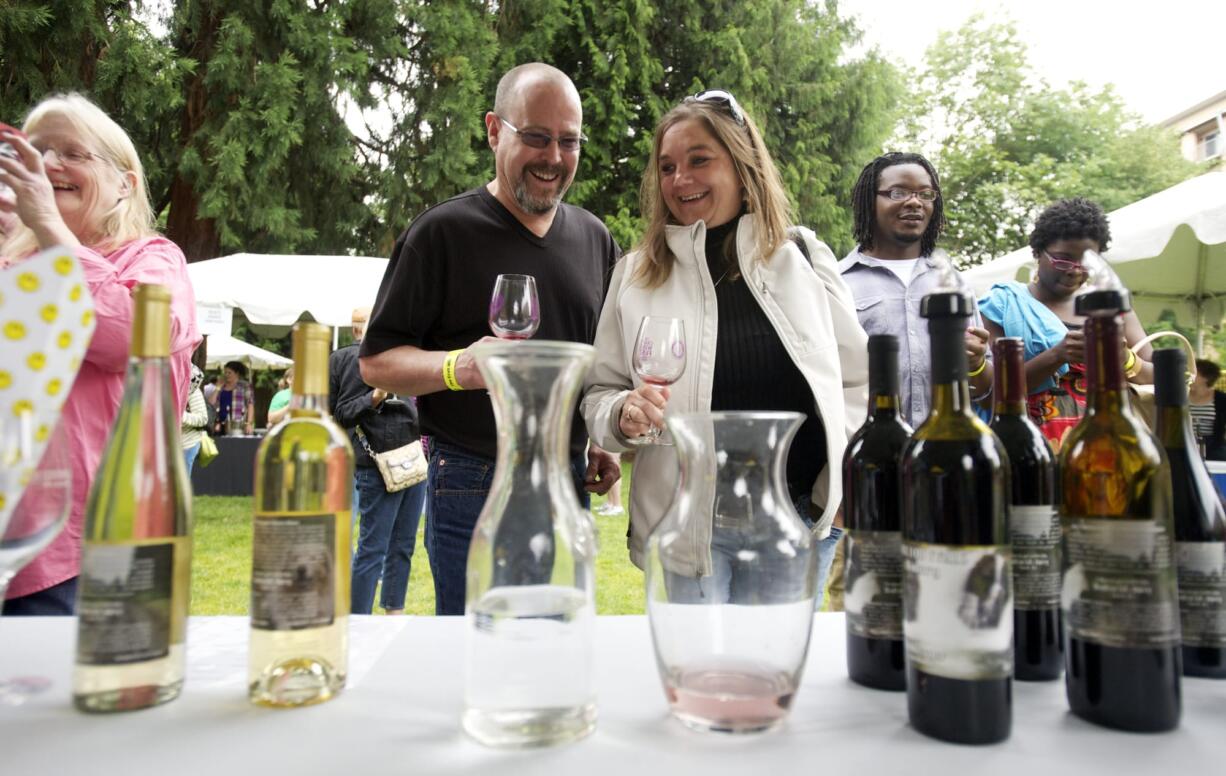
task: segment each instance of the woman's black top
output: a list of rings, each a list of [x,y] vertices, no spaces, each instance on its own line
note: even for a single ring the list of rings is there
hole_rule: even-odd
[[[735,258],[725,258],[724,241],[735,238],[733,232],[739,219],[735,218],[728,223],[708,230],[706,238],[706,259],[717,296],[718,312],[717,348],[713,379],[712,410],[793,411],[805,414],[806,418],[793,442],[788,456],[786,477],[790,495],[794,503],[802,494],[809,494],[827,461],[825,430],[810,388],[743,278],[739,277]],[[735,248],[730,246],[729,254],[735,257]]]

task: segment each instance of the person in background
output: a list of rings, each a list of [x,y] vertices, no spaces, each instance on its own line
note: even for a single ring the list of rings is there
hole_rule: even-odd
[[[130,348],[133,317],[132,290],[141,283],[166,285],[171,291],[170,368],[174,406],[185,406],[191,374],[191,355],[202,339],[196,324],[195,301],[183,254],[179,247],[157,233],[141,160],[129,136],[105,112],[80,94],[51,95],[32,108],[22,127],[29,140],[0,130],[0,140],[16,148],[19,159],[0,158],[0,183],[9,190],[0,195],[0,211],[11,225],[13,214],[19,223],[0,241],[0,265],[20,261],[37,251],[58,245],[73,250],[82,268],[95,306],[96,329],[60,419],[73,443],[72,504],[67,526],[44,551],[14,577],[8,588],[4,615],[68,615],[74,612],[85,503],[121,401]]]
[[[214,432],[219,435],[225,435],[231,426],[237,428],[240,423],[244,433],[249,436],[254,433],[254,401],[252,388],[247,379],[248,371],[246,365],[238,361],[229,361],[224,366],[222,383],[209,400],[217,411]]]
[[[331,412],[337,422],[348,430],[355,457],[354,481],[357,498],[353,508],[360,513],[358,545],[352,562],[351,613],[371,614],[377,584],[382,577],[380,605],[388,614],[403,614],[419,521],[426,498],[428,484],[424,481],[401,491],[388,492],[384,480],[371,455],[399,448],[420,438],[415,405],[363,382],[358,363],[358,353],[370,312],[370,308],[357,308],[352,313],[353,343],[332,353],[329,366]]]
[[[1208,460],[1226,460],[1226,393],[1215,388],[1221,376],[1221,369],[1215,362],[1205,359],[1195,359],[1196,376],[1188,391],[1189,407],[1197,437],[1200,443],[1203,455]]]
[[[621,490],[620,486],[610,489],[607,494],[605,503],[592,510],[596,515],[610,517],[624,514],[624,507],[622,503]],[[614,454],[614,456],[620,468],[622,456]],[[634,458],[631,454],[630,459]]]
[[[434,577],[437,614],[464,614],[467,560],[473,529],[491,487],[497,444],[496,424],[483,380],[467,347],[489,335],[488,305],[498,273],[530,274],[536,279],[542,313],[537,338],[591,343],[618,247],[604,224],[587,210],[561,202],[577,170],[583,140],[581,99],[572,81],[558,69],[538,62],[512,68],[499,81],[492,110],[485,117],[489,145],[494,152],[495,176],[491,182],[436,205],[414,219],[395,246],[361,350],[361,370],[364,381],[392,393],[417,397],[424,431],[430,434],[427,545]],[[588,507],[588,493],[605,494],[621,475],[610,455],[588,443],[581,420],[574,420],[570,441],[571,463],[582,505]],[[446,381],[443,365],[454,366],[454,380]]]
[[[886,153],[865,165],[852,192],[854,236],[859,246],[840,262],[839,271],[854,295],[858,319],[868,335],[893,335],[899,340],[900,399],[903,418],[913,429],[928,417],[931,399],[931,353],[927,322],[919,316],[922,298],[945,284],[962,282],[946,256],[935,246],[946,224],[939,178],[931,163],[921,155],[909,153]],[[989,335],[977,313],[965,336],[972,399],[982,404],[991,394],[993,373],[988,347]]]
[[[665,410],[678,413],[730,410],[795,411],[806,416],[791,445],[786,465],[787,492],[818,540],[818,603],[843,530],[834,524],[842,498],[840,466],[847,440],[864,421],[867,404],[867,339],[856,318],[853,297],[840,278],[832,252],[810,230],[792,228],[790,205],[775,165],[754,122],[729,92],[709,91],[687,99],[666,113],[657,125],[641,191],[646,231],[639,246],[617,264],[596,332],[597,359],[586,380],[581,407],[592,440],[612,451],[623,451],[654,427],[664,427]],[[676,489],[677,449],[656,444],[636,448],[631,480],[629,549],[632,562],[643,569],[647,538],[665,513]],[[688,336],[686,369],[676,384],[665,389],[642,382],[631,365],[638,328],[645,314],[683,318]],[[710,567],[696,577],[670,573],[670,595],[731,600],[735,561],[725,553],[709,546]],[[699,549],[695,566],[707,553]]]
[[[290,366],[278,382],[278,391],[271,399],[268,412],[268,424],[270,428],[281,421],[288,415],[294,375],[294,367]]]
[[[190,478],[195,460],[201,450],[201,439],[203,431],[208,425],[208,415],[207,406],[201,390],[204,377],[203,372],[193,364],[191,371],[191,376],[187,402],[181,422],[181,442],[184,453],[187,473]]]
[[[1015,336],[1023,339],[1029,414],[1055,448],[1086,412],[1083,318],[1075,313],[1075,298],[1089,276],[1081,261],[1086,251],[1105,252],[1111,242],[1108,220],[1100,205],[1083,198],[1061,200],[1049,206],[1038,216],[1029,241],[1037,265],[1028,284],[1013,282],[994,284],[979,304],[992,339]],[[1127,348],[1145,338],[1145,332],[1135,311],[1124,314],[1124,370],[1130,383],[1152,384],[1152,349],[1146,344],[1137,355]]]

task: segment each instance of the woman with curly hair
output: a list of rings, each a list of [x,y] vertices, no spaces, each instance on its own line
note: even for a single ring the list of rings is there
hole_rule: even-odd
[[[995,284],[979,305],[992,341],[1005,336],[1023,339],[1030,416],[1056,448],[1065,434],[1084,415],[1085,389],[1083,316],[1076,315],[1074,301],[1089,275],[1081,260],[1086,251],[1101,253],[1109,247],[1110,233],[1107,217],[1099,204],[1083,198],[1061,200],[1047,207],[1037,219],[1029,241],[1037,266],[1028,284],[1014,282]],[[1134,355],[1129,349],[1146,336],[1136,312],[1130,311],[1124,315],[1124,366],[1130,383],[1152,384],[1151,348],[1147,345]]]

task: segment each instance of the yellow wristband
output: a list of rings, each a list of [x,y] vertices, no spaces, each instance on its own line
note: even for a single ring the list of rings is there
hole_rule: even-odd
[[[460,354],[464,352],[464,349],[459,349],[448,352],[443,363],[442,372],[444,383],[449,390],[456,391],[465,390],[458,382],[456,378],[456,363]]]
[[[1123,366],[1126,378],[1131,378],[1136,376],[1140,373],[1139,360],[1135,353],[1131,350],[1128,350],[1128,355]]]
[[[972,378],[976,377],[981,374],[986,370],[987,362],[986,356],[982,361],[979,367],[972,371],[968,373],[968,378]]]

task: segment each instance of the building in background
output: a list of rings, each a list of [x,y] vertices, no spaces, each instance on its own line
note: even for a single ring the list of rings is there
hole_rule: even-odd
[[[1226,150],[1226,90],[1189,108],[1162,122],[1160,126],[1175,130],[1180,135],[1182,155],[1193,162],[1216,160],[1220,163]]]

